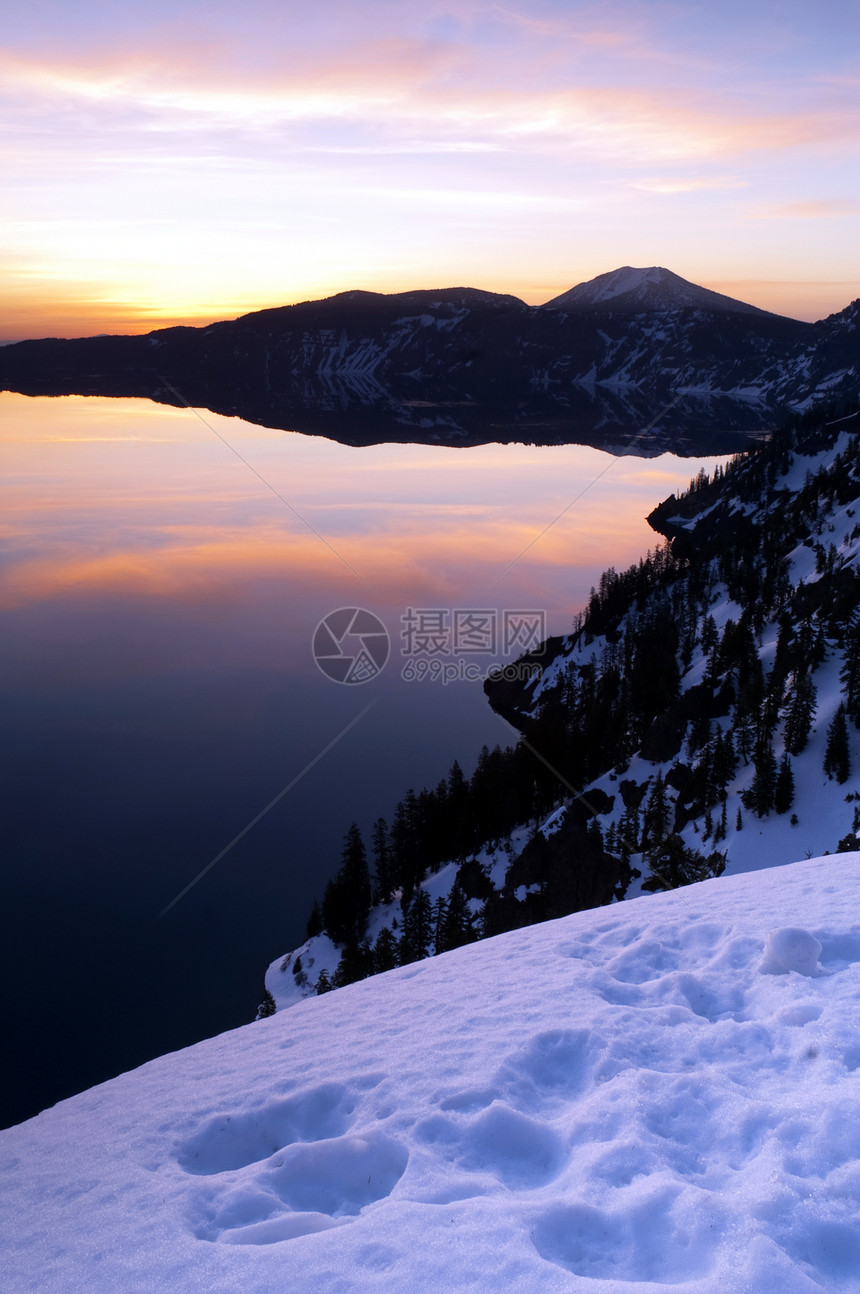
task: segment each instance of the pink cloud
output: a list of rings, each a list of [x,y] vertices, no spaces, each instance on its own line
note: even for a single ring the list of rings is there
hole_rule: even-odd
[[[757,219],[830,219],[857,215],[860,211],[860,199],[800,199],[802,200],[764,204],[756,208],[751,214]]]

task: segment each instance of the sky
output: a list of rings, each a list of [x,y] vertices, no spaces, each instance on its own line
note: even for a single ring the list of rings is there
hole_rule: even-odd
[[[663,265],[695,282],[798,318],[819,319],[860,295],[859,10],[852,0],[729,0],[721,4],[649,0],[509,0],[428,0],[417,7],[386,0],[319,0],[312,5],[280,0],[35,0],[15,7],[6,1],[0,45],[0,110],[4,197],[0,213],[0,338],[141,331],[178,322],[199,323],[358,287],[385,292],[463,284],[514,294],[535,305],[618,265]]]

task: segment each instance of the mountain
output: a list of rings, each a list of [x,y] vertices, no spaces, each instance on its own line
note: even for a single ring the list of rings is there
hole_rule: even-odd
[[[391,294],[350,291],[325,300],[260,311],[204,328],[172,327],[141,336],[29,341],[0,347],[0,388],[28,393],[143,397],[174,405],[187,404],[266,425],[325,435],[355,445],[397,440],[459,445],[512,441],[594,444],[615,452],[713,454],[743,449],[784,420],[786,411],[843,395],[856,396],[860,382],[856,342],[857,304],[823,322],[809,324],[742,307],[708,304],[628,310],[531,308],[516,298],[464,288]]]
[[[860,854],[796,862],[764,873],[724,878],[520,930],[366,981],[144,1065],[0,1134],[0,1236],[5,1294],[201,1292],[344,1294],[480,1294],[491,1289],[558,1294],[670,1289],[680,1294],[846,1294],[857,1289],[859,1184],[856,1128]]]
[[[662,311],[689,308],[720,312],[767,315],[766,311],[716,292],[700,287],[661,267],[636,268],[625,266],[578,285],[545,304],[543,308],[573,311],[621,312],[632,313]]]

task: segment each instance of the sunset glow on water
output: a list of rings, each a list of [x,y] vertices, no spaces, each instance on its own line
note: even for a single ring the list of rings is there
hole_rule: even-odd
[[[658,501],[689,483],[701,460],[615,458],[588,447],[487,446],[458,450],[402,444],[353,449],[330,441],[136,400],[36,398],[0,396],[3,558],[0,567],[0,695],[7,732],[0,759],[9,884],[2,948],[9,975],[11,1030],[21,1015],[20,1069],[34,1101],[44,1104],[157,1053],[252,1017],[266,960],[301,939],[310,907],[339,863],[343,836],[354,818],[368,835],[375,817],[389,815],[408,787],[434,786],[457,758],[469,773],[482,745],[510,744],[516,734],[489,709],[480,682],[492,665],[518,655],[502,641],[506,614],[534,613],[547,634],[565,633],[605,566],[625,567],[658,541],[643,518]],[[310,651],[318,622],[340,607],[364,607],[381,619],[391,639],[383,672],[363,685],[337,685],[317,668]],[[416,671],[406,635],[409,612],[451,617],[475,611],[497,630],[494,650],[458,654],[451,639]],[[82,1014],[59,1004],[68,1056],[57,1092],[43,1063],[36,997],[50,993],[56,960],[72,995],[92,1005]],[[158,914],[290,783],[294,788],[161,920]]]

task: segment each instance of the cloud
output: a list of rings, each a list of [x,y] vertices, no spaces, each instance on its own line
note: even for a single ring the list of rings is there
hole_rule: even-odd
[[[828,219],[855,216],[860,212],[860,199],[804,199],[793,201],[763,204],[755,208],[750,214],[756,219]]]
[[[650,177],[630,181],[630,187],[655,194],[676,195],[681,193],[732,190],[747,187],[749,182],[736,176],[715,175],[710,177],[683,177]]]
[[[68,120],[71,113],[84,148],[88,141],[133,150],[151,145],[152,137],[197,136],[227,151],[246,143],[310,152],[424,151],[519,152],[536,147],[565,157],[583,153],[605,156],[608,161],[734,156],[758,150],[775,150],[856,139],[858,120],[843,104],[812,112],[806,103],[777,113],[727,101],[724,95],[682,86],[637,87],[634,83],[590,85],[574,74],[548,79],[539,59],[522,58],[513,78],[514,51],[504,48],[495,61],[468,43],[394,37],[369,40],[297,61],[288,53],[277,68],[232,67],[226,58],[202,61],[189,50],[95,58],[82,62],[0,56],[7,86],[6,115],[36,129],[44,143],[52,132],[68,146]]]

